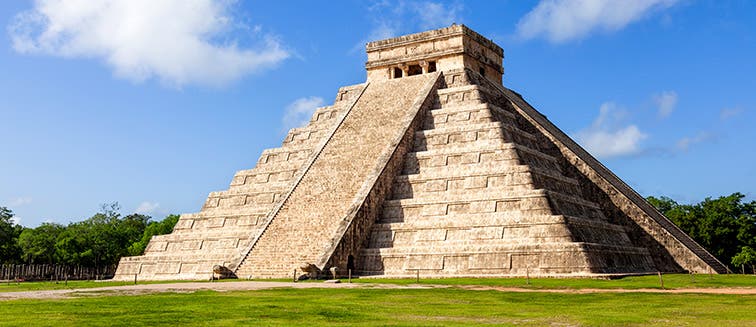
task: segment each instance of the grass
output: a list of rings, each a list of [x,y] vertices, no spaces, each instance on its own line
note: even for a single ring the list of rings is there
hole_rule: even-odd
[[[634,276],[611,280],[579,278],[530,278],[528,285],[525,278],[459,278],[425,279],[421,277],[419,284],[469,286],[513,287],[535,289],[581,289],[586,288],[609,289],[661,289],[658,276],[651,275],[649,276]],[[694,288],[743,287],[756,287],[756,275],[696,275],[692,277],[686,274],[663,275],[665,289]],[[133,285],[130,281],[121,282],[105,281],[68,281],[67,285],[62,282],[42,282],[0,283],[0,292],[90,288],[110,286]],[[404,279],[354,278],[353,283],[410,285],[419,283],[414,278]],[[138,284],[172,283],[189,281],[140,281]],[[289,282],[289,279],[264,280]],[[219,281],[221,282],[238,281],[233,279]],[[311,282],[323,282],[321,281],[307,281]]]
[[[257,291],[231,292],[200,291],[193,293],[163,293],[127,296],[121,295],[76,298],[63,300],[15,300],[0,303],[0,326],[37,325],[128,325],[132,326],[187,325],[254,325],[275,326],[298,325],[333,325],[404,326],[473,325],[484,324],[537,326],[548,325],[623,326],[657,326],[680,325],[713,326],[756,326],[756,295],[617,293],[567,294],[559,293],[516,293],[493,291],[475,291],[455,288],[413,289],[363,289],[277,289]]]
[[[113,286],[134,285],[133,281],[115,281],[103,280],[101,281],[68,281],[67,283],[62,281],[57,282],[53,281],[23,282],[18,283],[14,282],[6,282],[0,283],[0,293],[5,292],[33,291],[46,290],[75,289],[93,288]],[[186,281],[142,281],[138,284],[152,284],[169,283],[188,282]]]
[[[657,275],[648,275],[646,276],[631,276],[613,280],[603,279],[575,278],[530,278],[529,282],[524,278],[453,278],[431,279],[420,279],[419,284],[456,285],[486,286],[499,287],[512,287],[536,289],[582,289],[586,288],[607,289],[661,289],[661,284]],[[756,287],[756,275],[696,275],[692,276],[687,274],[668,274],[662,276],[665,289],[696,288],[744,287],[751,288]],[[416,279],[377,279],[364,278],[362,279],[353,279],[353,282],[362,283],[381,283],[405,285],[418,284]]]

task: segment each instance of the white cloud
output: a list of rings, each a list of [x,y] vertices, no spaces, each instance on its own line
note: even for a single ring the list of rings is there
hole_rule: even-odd
[[[17,207],[27,205],[32,203],[33,199],[30,197],[16,197],[18,198],[14,198],[9,201],[8,206],[13,207]]]
[[[155,213],[155,212],[160,206],[160,204],[155,202],[143,201],[145,202],[140,203],[136,209],[134,211],[135,213],[148,215],[151,214]]]
[[[141,81],[155,77],[168,85],[179,86],[186,84],[222,85],[264,68],[274,65],[287,58],[289,54],[273,36],[260,35],[259,27],[241,28],[232,15],[234,0],[97,0],[36,0],[31,10],[17,14],[8,28],[16,52],[27,54],[41,54],[71,58],[92,58],[101,59],[112,68],[116,76],[135,81]],[[228,38],[234,30],[242,30],[246,36],[257,39],[259,45],[254,48],[239,47],[237,40]]]
[[[541,0],[536,7],[524,16],[517,24],[517,35],[524,39],[532,39],[542,36],[554,43],[560,43],[582,38],[597,30],[608,32],[620,30],[629,24],[642,18],[655,11],[668,8],[676,4],[679,0]]]
[[[599,115],[591,126],[574,134],[575,139],[589,152],[597,157],[604,158],[617,157],[635,154],[640,152],[640,143],[649,136],[644,133],[635,125],[630,125],[622,126],[626,113],[618,108],[614,103],[608,102],[601,105]]]
[[[660,95],[654,96],[654,101],[658,108],[658,118],[665,118],[669,116],[674,110],[677,104],[678,97],[675,91],[664,91]]]
[[[324,101],[321,97],[310,96],[312,97],[299,98],[286,107],[282,121],[285,130],[306,125],[317,108],[324,106]]]
[[[448,5],[439,2],[425,1],[423,2],[413,3],[411,7],[411,11],[419,20],[419,27],[424,30],[440,28],[451,25],[459,20],[458,13],[462,10],[462,6],[457,3],[448,4]]]
[[[725,108],[720,111],[720,120],[724,121],[734,117],[742,113],[742,109],[740,108]]]
[[[362,40],[350,50],[350,53],[364,50],[365,43],[394,37],[404,33],[420,32],[425,30],[441,28],[452,24],[461,22],[460,13],[464,8],[462,4],[455,2],[446,4],[441,2],[425,1],[418,2],[382,0],[373,3],[367,7],[370,17],[374,21],[373,26],[366,38]]]
[[[679,140],[676,145],[678,149],[682,151],[686,151],[693,145],[704,142],[708,141],[714,138],[714,134],[707,132],[700,132],[694,137],[685,137]]]

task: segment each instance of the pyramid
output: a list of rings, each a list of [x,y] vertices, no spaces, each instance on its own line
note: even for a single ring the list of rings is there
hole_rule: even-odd
[[[367,83],[340,88],[333,105],[317,109],[308,125],[290,130],[281,147],[263,151],[255,168],[236,172],[227,191],[212,192],[199,213],[183,214],[171,234],[153,237],[143,256],[121,258],[115,278],[148,280],[209,279],[215,268],[227,276],[243,278],[292,278],[310,271],[384,277],[414,276],[419,273],[427,277],[498,276],[601,276],[670,272],[725,273],[726,267],[517,94],[502,85],[503,49],[462,24],[445,28],[367,43]]]

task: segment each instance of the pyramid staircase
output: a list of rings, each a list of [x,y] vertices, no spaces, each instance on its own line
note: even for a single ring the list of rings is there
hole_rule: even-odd
[[[430,90],[435,87],[440,74],[432,74],[372,83],[367,86],[355,104],[345,113],[321,150],[313,155],[310,162],[291,191],[282,202],[281,206],[271,213],[270,224],[250,246],[236,267],[235,275],[246,278],[278,278],[291,275],[303,265],[312,264],[323,270],[347,228],[362,223],[371,223],[362,219],[354,221],[358,210],[365,202],[380,176],[388,174],[385,169],[404,139],[411,139],[412,127],[422,109]]]

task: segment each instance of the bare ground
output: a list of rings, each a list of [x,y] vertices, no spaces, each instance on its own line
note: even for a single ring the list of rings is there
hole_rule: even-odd
[[[357,283],[317,283],[311,282],[305,283],[283,282],[248,281],[214,283],[205,282],[152,284],[117,286],[109,286],[93,288],[12,292],[0,292],[0,301],[6,300],[29,299],[60,299],[87,296],[132,295],[166,292],[192,292],[202,290],[227,291],[240,291],[259,290],[277,288],[295,288],[299,289],[312,288],[384,288],[407,289],[440,288],[458,287],[469,290],[492,290],[504,292],[534,292],[584,294],[593,293],[661,293],[672,294],[687,293],[756,295],[756,288],[689,288],[664,290],[660,289],[534,289],[510,287],[472,286],[426,285],[363,284]]]

